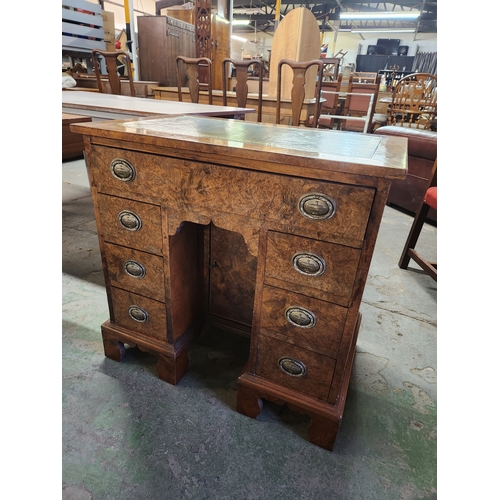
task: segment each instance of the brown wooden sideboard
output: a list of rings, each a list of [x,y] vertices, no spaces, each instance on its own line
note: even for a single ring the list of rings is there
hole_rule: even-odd
[[[407,166],[407,139],[400,138],[189,116],[114,121],[74,125],[71,129],[83,134],[100,244],[110,317],[101,327],[105,355],[120,362],[125,353],[124,344],[133,345],[156,356],[159,378],[176,385],[188,368],[188,348],[207,319],[251,336],[248,361],[238,381],[236,411],[256,419],[264,399],[275,401],[310,416],[309,440],[331,451],[342,419],[360,322],[359,308],[391,180],[405,178]]]

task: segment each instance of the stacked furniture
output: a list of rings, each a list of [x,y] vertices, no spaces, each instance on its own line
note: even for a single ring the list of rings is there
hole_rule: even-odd
[[[100,5],[83,0],[63,0],[62,5],[62,49],[63,55],[90,59],[90,55],[93,49],[106,50],[104,23],[102,15],[102,9]]]

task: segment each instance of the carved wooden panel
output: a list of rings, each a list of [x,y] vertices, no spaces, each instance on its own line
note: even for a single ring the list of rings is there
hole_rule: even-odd
[[[195,5],[195,29],[196,51],[196,57],[199,58],[206,57],[212,60],[212,33],[211,26],[212,4],[211,0],[196,0]],[[208,73],[205,73],[201,68],[199,78],[200,83],[208,83]]]

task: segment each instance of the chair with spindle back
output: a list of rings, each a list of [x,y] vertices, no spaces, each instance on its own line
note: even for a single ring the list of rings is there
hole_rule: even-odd
[[[430,129],[437,118],[437,76],[427,73],[414,73],[400,79],[394,88],[392,102],[388,110],[387,125],[395,125],[413,128]]]

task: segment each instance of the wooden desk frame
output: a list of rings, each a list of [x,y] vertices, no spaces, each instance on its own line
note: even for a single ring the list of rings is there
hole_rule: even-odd
[[[331,451],[342,419],[361,318],[359,308],[391,180],[406,176],[407,140],[400,138],[186,116],[180,117],[73,125],[72,130],[83,134],[111,318],[101,326],[105,356],[120,362],[125,354],[124,344],[134,345],[156,356],[159,378],[177,385],[188,367],[188,349],[211,312],[206,296],[210,287],[218,284],[215,273],[229,274],[235,269],[247,269],[243,254],[256,259],[256,273],[251,277],[254,292],[245,300],[241,310],[251,310],[251,335],[249,359],[239,380],[236,411],[256,419],[265,398],[286,405],[311,417],[308,440]],[[213,226],[241,236],[239,247],[222,248],[220,263],[232,262],[215,266],[206,246]]]

